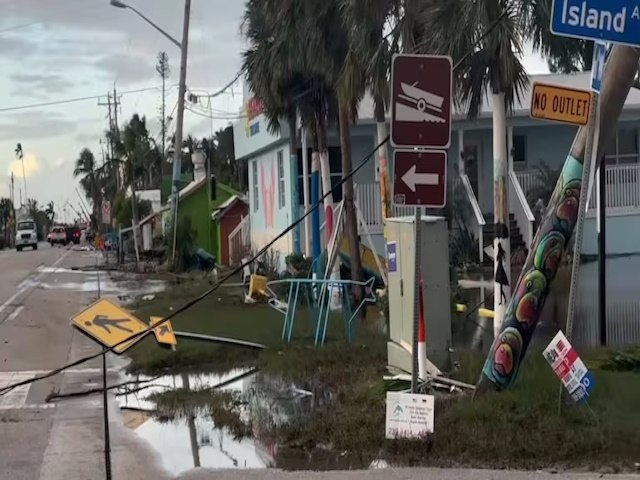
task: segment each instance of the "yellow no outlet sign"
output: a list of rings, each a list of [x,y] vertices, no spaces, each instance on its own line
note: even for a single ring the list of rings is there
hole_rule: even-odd
[[[591,92],[562,86],[550,85],[536,82],[533,86],[530,114],[532,118],[547,120],[576,125],[585,125],[588,123],[591,103]]]

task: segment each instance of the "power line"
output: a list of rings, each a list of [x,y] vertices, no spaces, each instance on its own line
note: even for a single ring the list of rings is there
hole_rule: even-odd
[[[0,108],[0,113],[43,107],[67,104],[99,99],[104,97],[104,95],[91,95],[93,96],[79,97],[61,100],[37,103],[10,107]],[[156,86],[154,87],[150,87],[120,92],[120,95],[125,95],[138,93],[160,89],[160,87]]]
[[[160,322],[126,338],[111,347],[105,349],[98,353],[87,356],[38,376],[8,385],[0,389],[0,396],[4,395],[17,387],[52,377],[68,369],[104,355],[108,351],[112,351],[117,347],[134,339],[145,335],[166,322],[200,302],[217,290],[222,284],[242,271],[247,266],[254,262],[266,252],[277,242],[323,204],[324,199],[330,195],[344,183],[351,178],[372,159],[376,152],[388,142],[390,138],[388,134],[352,171],[341,179],[338,184],[333,187],[327,192],[299,218],[293,223],[288,226],[251,258],[234,269],[209,289],[186,303],[181,307],[175,310]],[[456,71],[471,54],[476,45],[482,41],[491,31],[497,27],[501,19],[507,15],[505,10],[485,31],[474,43],[472,51],[466,53],[452,68]]]

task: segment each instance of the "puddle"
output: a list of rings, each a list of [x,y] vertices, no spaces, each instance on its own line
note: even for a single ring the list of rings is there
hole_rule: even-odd
[[[99,289],[102,295],[116,299],[123,304],[130,304],[140,297],[152,298],[150,296],[166,290],[168,283],[164,280],[152,279],[141,277],[132,279],[112,278],[107,272],[97,271],[76,270],[59,268],[40,267],[39,275],[51,274],[64,275],[59,277],[50,277],[45,281],[39,281],[39,278],[25,280],[22,284],[25,288],[35,288],[53,290],[66,290],[87,293],[97,293]]]
[[[286,382],[263,375],[252,370],[235,370],[223,375],[204,374],[172,375],[153,379],[148,377],[126,377],[128,381],[136,380],[146,382],[140,385],[128,385],[128,389],[144,388],[136,392],[127,392],[124,387],[117,392],[117,397],[126,425],[156,450],[162,467],[173,475],[178,475],[197,467],[217,469],[271,468],[275,467],[289,469],[310,468],[308,455],[303,458],[283,458],[270,434],[274,426],[311,413],[318,402],[327,401],[331,397],[313,395]],[[154,394],[185,388],[195,392],[219,385],[216,397],[233,399],[230,407],[222,403],[217,407],[193,401],[197,394],[186,398],[181,391],[177,397],[165,396],[162,402],[168,402],[172,406],[168,410],[165,404],[157,405],[154,401]],[[327,451],[324,456],[335,455]],[[238,435],[241,430],[246,435]]]

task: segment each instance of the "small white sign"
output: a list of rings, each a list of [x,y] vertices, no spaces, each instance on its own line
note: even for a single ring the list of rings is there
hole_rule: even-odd
[[[576,401],[581,401],[587,398],[593,389],[594,381],[593,376],[563,333],[560,330],[544,351],[543,355],[550,365],[567,390]]]
[[[434,429],[434,396],[430,395],[412,394],[396,392],[387,392],[386,405],[386,423],[385,434],[387,439],[395,439],[399,438],[412,439],[422,438],[429,433],[433,433]]]

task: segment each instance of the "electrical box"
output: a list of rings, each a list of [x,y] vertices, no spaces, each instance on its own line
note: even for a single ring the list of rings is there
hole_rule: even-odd
[[[415,217],[387,218],[385,227],[387,240],[386,248],[388,269],[388,288],[390,335],[388,346],[388,361],[390,366],[409,372],[412,370],[412,351],[414,326],[414,293],[418,287],[415,282],[415,270],[416,266]],[[423,280],[423,293],[427,357],[429,361],[442,370],[448,365],[450,357],[449,352],[451,344],[451,297],[448,244],[448,231],[444,217],[422,216],[419,226],[421,230],[421,242],[419,267]]]

